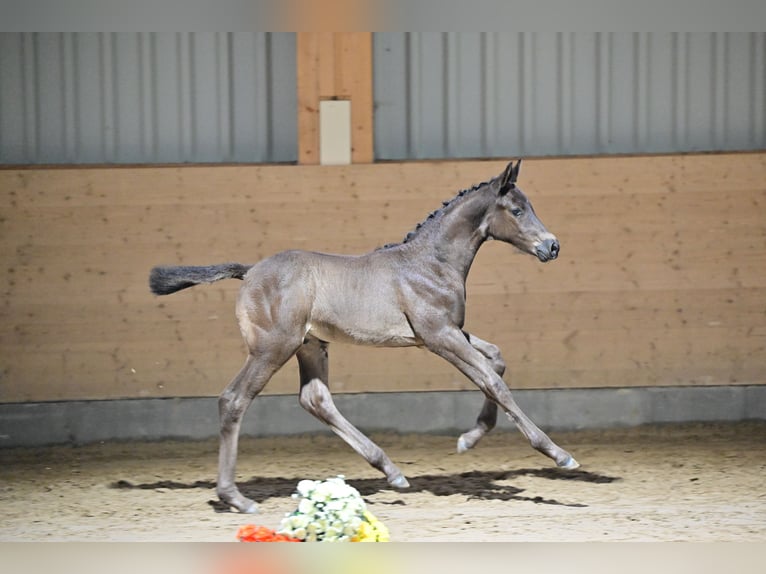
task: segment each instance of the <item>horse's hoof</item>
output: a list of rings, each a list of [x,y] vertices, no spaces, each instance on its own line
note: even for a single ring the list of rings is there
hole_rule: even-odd
[[[464,453],[470,449],[471,448],[466,442],[463,436],[460,436],[457,442],[457,453],[460,454]]]
[[[255,514],[259,512],[259,508],[256,502],[251,501],[249,505],[244,507],[240,509],[240,512],[246,514]]]
[[[403,489],[411,487],[407,479],[402,475],[400,475],[395,478],[391,480],[389,480],[389,484],[394,487],[398,489]]]
[[[573,470],[579,468],[580,464],[570,455],[564,462],[557,465],[561,468],[567,470]]]

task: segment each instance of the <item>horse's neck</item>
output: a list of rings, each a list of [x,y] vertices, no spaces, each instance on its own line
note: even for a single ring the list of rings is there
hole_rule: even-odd
[[[440,262],[451,267],[460,274],[465,281],[476,254],[481,246],[487,238],[485,226],[486,213],[489,206],[489,196],[484,190],[476,190],[463,197],[454,205],[450,207],[420,239],[422,243],[423,252],[435,257]]]

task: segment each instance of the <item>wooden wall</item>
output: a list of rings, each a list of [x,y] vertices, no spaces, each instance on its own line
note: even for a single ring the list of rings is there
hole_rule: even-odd
[[[505,162],[491,161],[441,162],[342,166],[257,166],[13,169],[0,170],[1,305],[0,310],[0,402],[113,398],[217,395],[240,366],[245,353],[232,312],[238,280],[199,287],[158,299],[147,288],[147,271],[157,263],[199,264],[228,261],[251,262],[288,247],[355,254],[400,238],[443,200],[501,171]],[[546,266],[504,244],[490,243],[480,251],[469,279],[467,329],[500,345],[510,367],[507,379],[513,388],[603,387],[766,383],[766,154],[542,159],[524,161],[520,181],[545,224],[561,238],[562,257]],[[330,348],[332,386],[337,392],[388,391],[473,388],[461,375],[439,359],[417,349],[370,349],[335,345]],[[294,393],[297,387],[297,367],[292,360],[265,390],[269,393]]]

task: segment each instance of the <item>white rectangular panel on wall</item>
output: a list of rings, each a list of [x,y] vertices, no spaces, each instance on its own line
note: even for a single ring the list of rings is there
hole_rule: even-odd
[[[766,149],[766,33],[535,33],[440,33],[426,33],[375,33],[374,40],[375,149],[377,159],[488,157],[534,155],[653,153]]]
[[[351,163],[351,102],[347,100],[324,100],[319,102],[319,136],[320,142],[319,146],[320,160],[320,165],[347,165]]]
[[[0,33],[0,164],[244,162],[291,162],[297,159],[295,71],[295,35],[290,33]]]

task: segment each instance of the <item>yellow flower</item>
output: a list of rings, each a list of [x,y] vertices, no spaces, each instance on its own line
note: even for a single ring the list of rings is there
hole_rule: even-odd
[[[361,523],[357,534],[352,538],[352,542],[388,542],[390,538],[389,532],[385,525],[381,522],[369,511],[365,510],[363,515],[364,519]]]

